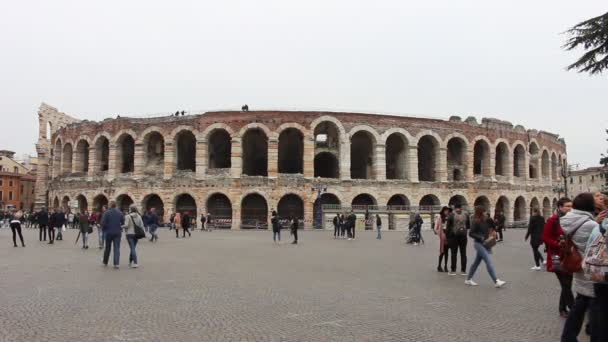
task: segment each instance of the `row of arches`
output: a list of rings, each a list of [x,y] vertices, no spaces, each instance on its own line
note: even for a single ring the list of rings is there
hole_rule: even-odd
[[[170,164],[175,170],[195,172],[198,166],[204,165],[208,173],[213,174],[219,169],[231,169],[234,158],[240,158],[241,175],[268,176],[270,159],[275,157],[278,174],[304,174],[305,140],[312,130],[313,149],[313,177],[328,178],[377,179],[395,179],[425,181],[465,181],[475,177],[512,176],[516,178],[545,179],[557,179],[565,158],[561,155],[545,148],[541,150],[534,139],[527,145],[518,140],[512,143],[500,138],[493,144],[485,136],[479,136],[471,141],[461,134],[453,133],[443,139],[434,131],[424,131],[413,138],[405,129],[393,128],[381,135],[369,126],[356,126],[348,134],[337,118],[323,117],[312,123],[310,131],[297,124],[286,124],[277,132],[273,132],[261,123],[249,124],[239,132],[235,132],[228,126],[216,123],[200,134],[191,127],[181,126],[165,138],[160,128],[150,127],[139,135],[132,131],[123,131],[114,137],[104,133],[100,134],[91,141],[86,137],[79,138],[75,144],[57,136],[52,154],[54,176],[72,173],[94,173],[110,171],[110,153],[114,150],[115,172],[119,174],[132,173],[136,167],[142,167],[144,175],[164,172],[165,165]],[[236,142],[241,151],[234,151]],[[268,152],[276,147],[276,152]],[[350,169],[343,168],[350,164]]]

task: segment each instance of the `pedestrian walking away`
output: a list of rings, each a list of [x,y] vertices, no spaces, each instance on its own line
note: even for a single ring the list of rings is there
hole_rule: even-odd
[[[206,229],[205,225],[206,221],[206,218],[204,213],[201,213],[200,222],[201,220],[201,231],[205,231]]]
[[[503,232],[505,228],[506,217],[502,211],[497,211],[495,215],[494,220],[498,236],[497,242],[502,242],[503,240]]]
[[[181,224],[183,233],[182,237],[185,238],[186,233],[188,233],[188,236],[191,237],[191,234],[189,230],[192,221],[187,210],[181,218]]]
[[[448,260],[448,253],[449,249],[448,244],[446,237],[446,225],[447,219],[452,210],[448,207],[444,206],[436,217],[434,231],[437,236],[438,234],[440,244],[439,249],[439,255],[437,269],[438,272],[448,272],[447,264]],[[443,260],[443,269],[441,266]]]
[[[542,234],[545,223],[544,217],[543,219],[538,208],[533,208],[533,214],[530,218],[527,232],[525,236],[525,242],[530,238],[530,245],[532,249],[535,265],[530,269],[534,270],[539,271],[541,270],[541,264],[544,260],[544,259],[538,249],[542,244]]]
[[[298,234],[299,222],[298,218],[294,217],[292,217],[290,221],[291,223],[291,232],[294,237],[292,244],[298,244]]]
[[[82,249],[87,249],[89,248],[88,243],[88,235],[93,232],[93,230],[90,224],[90,219],[89,214],[87,210],[83,210],[81,214],[79,215],[78,220],[78,224],[82,240]]]
[[[477,286],[478,284],[472,280],[481,261],[485,262],[487,271],[493,282],[495,287],[500,288],[506,283],[496,276],[495,271],[490,258],[491,249],[496,242],[496,233],[489,226],[485,212],[485,208],[482,206],[476,206],[472,225],[470,230],[469,235],[474,241],[474,247],[477,253],[474,261],[465,280],[465,284],[471,286]]]
[[[22,247],[26,247],[25,246],[24,240],[22,234],[21,220],[23,216],[23,212],[21,211],[17,211],[19,212],[16,212],[13,218],[10,222],[10,226],[12,233],[12,238],[14,246],[14,247],[18,247],[16,240],[16,236],[18,233]]]
[[[179,238],[179,229],[181,228],[182,222],[182,218],[180,213],[178,212],[177,211],[174,215],[173,224],[175,231],[176,234],[176,238]]]
[[[467,246],[467,234],[470,227],[470,217],[462,211],[462,206],[456,203],[454,212],[449,215],[446,225],[446,237],[450,244],[451,260],[450,275],[456,275],[457,264],[457,255],[460,251],[461,267],[461,274],[466,276],[467,262],[467,256],[466,252]]]
[[[381,240],[381,234],[382,222],[380,217],[379,214],[376,214],[376,218],[377,234],[377,239]]]
[[[45,208],[44,207],[38,212],[37,217],[37,219],[39,227],[39,241],[46,241],[47,239],[47,227],[49,223],[49,215]]]
[[[141,229],[143,232],[143,222],[142,218],[138,212],[135,205],[131,205],[129,209],[129,214],[125,218],[122,227],[124,231],[129,247],[130,251],[129,258],[129,268],[139,268],[138,259],[136,250],[138,239],[138,237],[136,233],[136,229]]]
[[[336,239],[339,237],[340,231],[340,217],[338,213],[335,214],[337,215],[333,218],[332,222],[334,227],[334,239]]]
[[[148,216],[149,224],[149,231],[151,236],[150,241],[155,243],[158,239],[158,235],[159,217],[156,212],[156,208],[150,208],[150,211]]]
[[[105,248],[103,256],[103,265],[107,267],[109,259],[110,253],[113,250],[113,260],[114,268],[119,269],[120,253],[120,247],[122,228],[124,224],[124,216],[120,211],[116,209],[116,201],[110,201],[110,207],[103,215],[101,221],[101,229],[103,230],[105,238]]]
[[[280,243],[281,239],[280,230],[281,230],[281,226],[277,212],[273,210],[271,216],[271,222],[273,234],[273,242],[276,244]]]

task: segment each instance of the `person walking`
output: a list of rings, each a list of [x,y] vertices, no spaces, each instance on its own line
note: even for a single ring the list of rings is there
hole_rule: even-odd
[[[467,249],[467,233],[470,228],[470,217],[462,211],[462,206],[456,203],[454,212],[449,215],[446,225],[446,235],[447,239],[450,243],[449,245],[451,256],[451,267],[449,275],[456,275],[457,259],[458,251],[460,251],[461,261],[461,274],[466,276],[467,260],[466,247]]]
[[[334,227],[334,239],[336,239],[339,237],[340,231],[340,217],[338,213],[335,214],[337,215],[333,218],[332,222]]]
[[[281,226],[279,220],[279,218],[276,211],[273,210],[271,216],[271,222],[273,234],[273,242],[276,244],[280,244],[281,238],[280,234]]]
[[[346,223],[345,216],[344,214],[340,214],[339,219],[339,228],[340,232],[339,233],[339,237],[343,239],[345,238],[346,230]]]
[[[115,269],[119,269],[121,235],[123,226],[125,221],[124,216],[120,211],[116,209],[116,201],[110,201],[110,207],[103,215],[101,221],[101,229],[103,230],[105,238],[105,248],[103,256],[103,265],[107,266],[109,261],[110,251],[113,250],[113,264]]]
[[[573,275],[563,271],[553,269],[553,256],[559,256],[560,251],[559,247],[560,239],[564,232],[560,224],[560,218],[572,210],[572,201],[568,198],[564,197],[557,201],[557,212],[549,218],[545,223],[542,235],[542,240],[546,247],[546,268],[547,272],[553,272],[556,276],[560,285],[561,289],[558,308],[561,317],[566,318],[569,312],[573,307],[574,303],[574,297],[572,291],[572,287]]]
[[[87,249],[89,248],[88,243],[88,234],[92,233],[92,228],[90,225],[90,219],[89,214],[87,210],[83,210],[81,215],[79,217],[78,223],[82,240],[82,249]]]
[[[173,211],[170,215],[169,219],[170,225],[170,230],[176,229],[175,228],[175,217],[176,215]]]
[[[179,238],[179,229],[181,228],[182,222],[182,218],[180,213],[178,212],[177,212],[174,214],[173,223],[176,234],[176,238]]]
[[[55,230],[57,225],[58,215],[58,209],[55,208],[50,216],[49,221],[49,225],[48,229],[49,233],[49,243],[47,244],[54,244],[55,236]]]
[[[294,237],[292,244],[298,244],[298,233],[299,223],[297,218],[296,217],[292,217],[290,221],[291,225],[291,232]]]
[[[66,227],[65,226],[67,219],[66,220],[66,215],[60,208],[56,216],[55,227],[57,230],[56,237],[55,241],[61,241],[63,240],[62,229]]]
[[[352,210],[351,211],[347,218],[347,232],[348,240],[353,240],[354,238],[354,233],[356,222],[356,216]]]
[[[206,221],[206,217],[204,213],[201,213],[200,219],[201,223],[201,231],[205,231],[206,229],[205,225]]]
[[[505,229],[506,217],[502,211],[498,211],[495,213],[494,220],[498,236],[497,242],[502,242],[503,240],[503,230]]]
[[[574,198],[573,205],[573,209],[561,218],[559,222],[566,235],[570,237],[578,253],[584,257],[588,241],[594,229],[598,227],[598,223],[595,221],[594,214],[596,210],[594,195],[591,193],[581,193]],[[582,270],[573,274],[573,289],[577,294],[573,306],[568,315],[562,332],[561,341],[566,342],[576,341],[584,321],[586,312],[591,308],[595,294],[592,282],[586,278]],[[592,336],[591,341],[598,341]],[[594,334],[593,328],[590,334]]]
[[[422,240],[421,229],[424,222],[420,214],[416,213],[415,215],[413,228],[414,230],[414,245],[422,244],[423,238]]]
[[[543,219],[538,208],[533,208],[533,214],[530,218],[527,232],[525,236],[525,242],[530,238],[530,243],[533,253],[535,265],[530,269],[532,270],[541,271],[541,264],[544,260],[541,254],[538,249],[542,244],[542,234],[545,223],[544,217]]]
[[[189,230],[192,221],[189,215],[189,213],[187,210],[181,218],[182,231],[183,233],[182,237],[185,238],[186,233],[188,233],[188,236],[191,237],[191,233]]]
[[[12,233],[12,238],[14,245],[14,247],[18,247],[17,243],[16,242],[16,236],[18,233],[22,247],[26,247],[25,246],[24,240],[22,234],[21,219],[23,216],[23,212],[21,211],[17,211],[10,222],[10,226]]]
[[[376,214],[376,218],[377,234],[377,239],[379,240],[381,239],[381,235],[382,221],[379,215],[380,214]]]
[[[46,241],[47,239],[47,229],[49,222],[49,215],[45,208],[43,207],[37,214],[37,219],[39,227],[39,241]]]
[[[470,230],[469,235],[474,241],[474,247],[477,253],[474,261],[465,280],[465,284],[471,286],[477,286],[478,284],[472,280],[481,261],[485,262],[487,270],[496,288],[502,287],[507,282],[505,282],[496,277],[495,271],[490,258],[492,244],[487,243],[493,238],[495,242],[495,232],[490,229],[485,213],[484,207],[480,206],[476,206],[472,225]]]
[[[448,272],[447,264],[448,260],[448,253],[449,249],[447,241],[445,232],[446,228],[446,222],[451,210],[448,206],[444,206],[438,215],[436,215],[435,222],[434,231],[437,236],[438,234],[440,244],[439,249],[439,256],[437,268],[437,272]],[[441,266],[443,260],[443,269]]]
[[[148,216],[149,224],[149,231],[151,236],[150,241],[155,243],[158,239],[158,235],[159,217],[156,212],[156,208],[150,208],[150,211]]]
[[[208,212],[207,215],[206,223],[207,225],[207,231],[211,232],[213,228],[214,228],[212,224],[212,216],[210,212]]]
[[[129,209],[129,214],[125,217],[124,222],[121,226],[124,231],[129,247],[130,251],[129,258],[129,268],[138,268],[138,259],[136,251],[137,244],[138,240],[136,236],[135,229],[136,226],[141,228],[143,231],[143,220],[137,210],[136,205],[131,205]]]

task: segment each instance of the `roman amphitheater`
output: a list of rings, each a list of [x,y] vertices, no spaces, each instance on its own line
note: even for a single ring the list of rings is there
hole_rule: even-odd
[[[503,210],[509,222],[525,220],[534,206],[548,216],[558,197],[554,190],[561,180],[560,171],[566,160],[566,143],[555,134],[528,129],[500,120],[451,117],[447,120],[357,113],[290,111],[220,111],[186,115],[142,118],[116,117],[97,122],[75,119],[43,103],[38,112],[40,128],[37,149],[39,160],[36,189],[36,206],[94,209],[114,199],[123,208],[133,203],[143,209],[155,207],[167,216],[170,211],[187,211],[197,214],[210,212],[222,229],[267,228],[270,210],[276,209],[280,216],[295,216],[304,220],[306,227],[326,226],[329,218],[337,211],[354,209],[361,214],[367,209],[385,215],[390,229],[400,229],[396,217],[412,211],[436,210],[438,205],[483,205],[491,211]]]

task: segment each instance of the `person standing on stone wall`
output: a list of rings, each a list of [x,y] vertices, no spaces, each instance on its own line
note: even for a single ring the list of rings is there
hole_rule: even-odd
[[[45,208],[43,207],[37,214],[37,218],[39,226],[39,240],[42,241],[46,241],[47,237],[47,227],[49,223],[49,215]]]
[[[122,227],[124,224],[124,216],[120,211],[116,209],[116,201],[110,201],[110,208],[103,215],[101,221],[101,229],[103,230],[105,237],[105,248],[102,261],[104,266],[108,265],[109,258],[111,249],[113,249],[113,264],[115,269],[119,269],[120,253],[120,247],[122,231]]]
[[[179,238],[179,229],[181,228],[182,222],[182,218],[180,213],[178,212],[176,212],[173,220],[174,227],[176,234],[176,238]]]
[[[183,235],[182,237],[183,237],[184,239],[187,232],[190,238],[191,236],[191,234],[189,230],[192,221],[189,215],[189,213],[187,210],[181,218]]]

